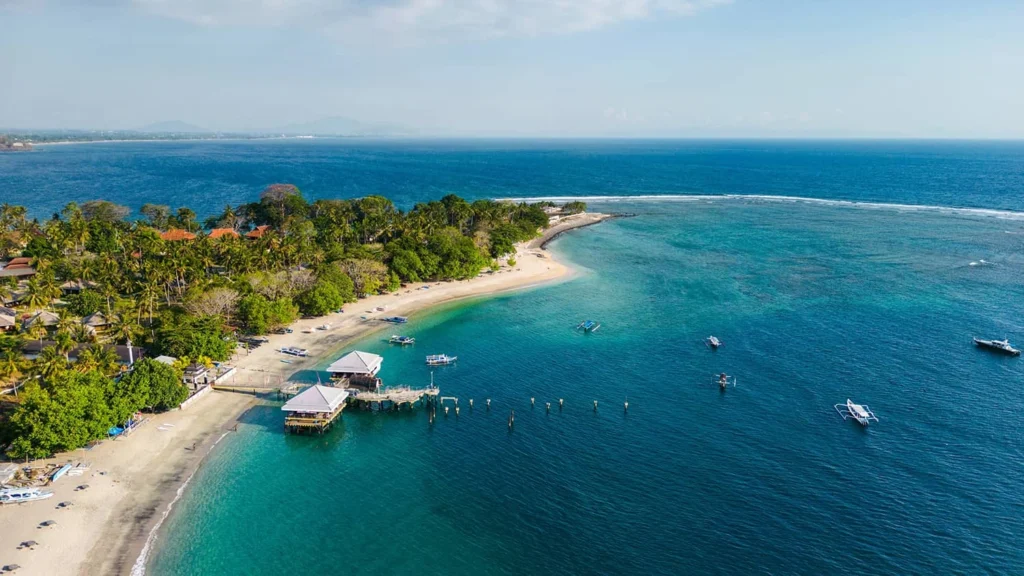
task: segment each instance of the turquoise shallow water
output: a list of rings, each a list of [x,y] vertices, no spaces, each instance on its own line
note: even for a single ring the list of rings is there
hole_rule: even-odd
[[[462,413],[429,425],[424,412],[393,414],[346,412],[341,425],[323,437],[286,436],[277,405],[254,409],[214,452],[171,514],[148,565],[148,574],[277,574],[294,569],[317,574],[645,574],[1024,573],[1021,410],[1024,363],[974,349],[972,334],[1024,340],[1024,221],[979,216],[793,203],[720,200],[615,205],[639,215],[567,234],[553,248],[583,269],[572,281],[448,307],[415,317],[403,331],[418,338],[414,348],[389,348],[376,334],[352,347],[385,354],[382,375],[387,383],[423,384],[430,378],[422,356],[442,352],[459,355],[459,365],[434,371],[443,393],[463,398]],[[872,406],[881,421],[866,430],[840,419],[831,406],[849,397]],[[723,394],[709,380],[719,370],[738,376],[739,385]],[[572,329],[584,317],[602,321],[600,332],[585,336]],[[712,332],[726,342],[713,354],[700,341]],[[546,414],[542,404],[561,397],[566,408]],[[516,408],[516,429],[505,426],[509,408]]]

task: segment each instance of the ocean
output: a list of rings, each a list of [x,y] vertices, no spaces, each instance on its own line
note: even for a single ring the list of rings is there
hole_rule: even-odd
[[[204,217],[220,211],[226,205],[255,201],[261,189],[274,182],[294,183],[311,199],[385,194],[403,209],[453,192],[469,199],[500,197],[698,194],[754,194],[1016,210],[1024,210],[1024,142],[874,141],[489,140],[414,140],[316,139],[292,140],[106,143],[38,146],[33,152],[0,154],[0,202],[29,204],[33,215],[45,219],[71,201],[110,199],[136,210],[148,202],[190,207]]]
[[[146,565],[148,575],[326,573],[367,575],[680,574],[1016,574],[1024,572],[1022,361],[977,350],[971,336],[1024,339],[1024,143],[531,142],[383,143],[315,142],[125,144],[49,147],[38,155],[0,156],[0,167],[27,161],[36,168],[0,172],[4,192],[42,212],[71,198],[105,197],[135,207],[145,201],[220,204],[251,200],[268,181],[295,181],[313,197],[385,193],[403,207],[451,192],[467,196],[666,196],[591,203],[592,207],[636,214],[563,235],[549,247],[579,270],[572,279],[510,294],[459,302],[413,316],[402,332],[417,338],[415,347],[390,348],[378,333],[346,347],[383,354],[385,383],[423,385],[432,379],[424,354],[458,354],[458,365],[432,371],[444,395],[458,396],[461,410],[429,424],[424,410],[395,414],[346,411],[340,425],[324,436],[287,436],[278,404],[253,408],[211,454],[165,522]],[[865,429],[838,416],[833,405],[849,399],[871,406],[880,421]],[[817,199],[734,197],[673,197],[679,194],[774,195]],[[711,378],[724,371],[738,384],[721,393]],[[601,322],[600,331],[586,335],[573,328],[584,318]],[[702,343],[712,333],[725,343],[717,352]],[[46,190],[75,190],[58,200]],[[120,176],[101,184],[113,164]],[[45,169],[50,154],[68,156]]]

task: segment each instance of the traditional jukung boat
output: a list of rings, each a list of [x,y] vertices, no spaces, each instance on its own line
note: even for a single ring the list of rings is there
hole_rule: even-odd
[[[53,493],[49,491],[42,491],[37,488],[15,488],[0,490],[0,504],[16,504],[46,499],[52,497]]]
[[[405,317],[399,316],[392,316],[390,317],[386,317],[382,319],[383,321],[398,324],[404,324],[409,320]]]
[[[1011,346],[1007,339],[1001,341],[997,340],[986,340],[975,338],[973,340],[976,346],[1015,356],[1019,356],[1021,353],[1019,349],[1016,349]]]
[[[716,381],[720,389],[724,391],[729,385],[736,386],[736,376],[731,377],[723,372],[718,375]]]
[[[415,338],[407,336],[396,335],[392,335],[389,340],[389,343],[393,344],[406,345],[411,345],[415,343]]]
[[[878,421],[878,420],[868,406],[853,403],[849,398],[845,404],[837,404],[834,406],[837,411],[844,419],[851,418],[865,426],[869,425],[870,421]]]
[[[279,351],[286,354],[294,356],[302,357],[306,357],[308,355],[308,351],[306,349],[294,347],[282,347]]]
[[[432,366],[448,365],[456,362],[457,358],[456,356],[449,356],[445,354],[440,354],[438,355],[428,355],[426,358],[426,364]]]
[[[587,333],[595,332],[599,329],[601,325],[597,322],[592,320],[586,320],[577,325],[577,330],[582,330]]]
[[[706,343],[710,348],[715,349],[722,345],[721,341],[715,336],[711,335],[706,339]]]

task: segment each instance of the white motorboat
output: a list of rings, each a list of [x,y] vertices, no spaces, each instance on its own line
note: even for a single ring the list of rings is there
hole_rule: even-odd
[[[0,505],[5,504],[16,504],[46,499],[52,497],[53,493],[49,491],[43,491],[37,488],[14,488],[0,490]]]
[[[878,421],[878,419],[873,413],[868,406],[853,403],[849,398],[845,404],[837,404],[834,406],[837,411],[844,419],[851,418],[855,420],[862,425],[867,426],[872,421]]]
[[[456,356],[449,356],[445,354],[440,354],[438,355],[430,355],[426,357],[426,364],[432,366],[436,366],[447,365],[452,364],[456,362],[457,358]]]
[[[1007,339],[1001,340],[986,340],[975,338],[973,340],[978,347],[985,348],[1011,355],[1018,356],[1021,354],[1020,350],[1011,346]]]

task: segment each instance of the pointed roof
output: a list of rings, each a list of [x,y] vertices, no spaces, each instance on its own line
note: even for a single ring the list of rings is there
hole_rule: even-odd
[[[250,239],[257,239],[262,237],[266,233],[270,230],[270,225],[262,225],[255,228],[255,229],[247,233],[246,237]]]
[[[38,322],[45,326],[51,326],[56,325],[59,321],[59,316],[55,313],[43,310],[31,316],[24,321],[24,326],[28,327]]]
[[[383,360],[381,356],[371,353],[359,351],[353,351],[336,361],[327,368],[327,371],[331,373],[340,373],[374,375],[379,371]]]
[[[87,326],[94,327],[105,326],[111,323],[108,320],[105,315],[100,312],[96,312],[87,316],[82,319],[81,323]]]
[[[163,240],[168,241],[193,240],[196,235],[182,229],[172,228],[167,231],[160,234],[160,236]]]
[[[282,411],[293,412],[320,413],[333,413],[345,400],[349,395],[347,390],[319,385],[314,385],[297,395],[282,406]]]
[[[217,239],[226,236],[234,237],[236,238],[240,236],[234,229],[230,228],[215,228],[210,231],[208,235],[210,239]]]
[[[4,315],[0,314],[0,329],[5,329],[15,327],[17,323],[14,316]]]

